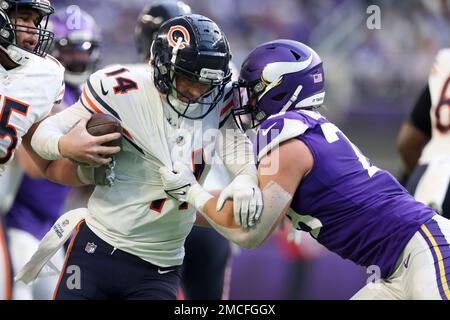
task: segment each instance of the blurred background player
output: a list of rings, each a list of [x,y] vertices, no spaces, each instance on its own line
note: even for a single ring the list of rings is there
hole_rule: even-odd
[[[61,215],[70,187],[57,184],[45,179],[24,149],[18,151],[19,161],[25,172],[13,204],[6,218],[8,231],[11,261],[14,273],[21,269],[37,249],[39,242],[57,219]],[[69,17],[65,11],[60,11],[51,18],[51,28],[55,35],[55,40],[52,53],[63,65],[66,69],[64,76],[66,87],[63,103],[54,108],[52,112],[57,112],[71,105],[77,101],[81,92],[81,85],[95,69],[100,57],[99,47],[100,41],[99,29],[90,15],[83,11],[79,11],[78,24],[70,23]],[[58,274],[52,276],[42,277],[32,286],[28,286],[20,282],[14,282],[12,298],[16,300],[51,299],[58,279]],[[62,249],[54,257],[52,262],[61,269],[64,259],[64,253]],[[74,188],[73,192],[78,193],[84,188]]]
[[[9,209],[21,176],[21,171],[17,165],[13,165],[12,171],[3,172],[7,169],[7,164],[11,164],[16,149],[23,142],[29,146],[30,133],[34,130],[33,125],[47,116],[54,104],[59,103],[64,92],[63,74],[64,69],[58,62],[47,54],[53,39],[53,33],[47,30],[48,17],[55,11],[49,1],[17,0],[19,1],[1,1],[0,12],[0,94],[1,98],[0,117],[0,230],[0,299],[11,299],[11,287],[10,266],[2,220],[2,215]]]
[[[450,177],[450,49],[442,49],[437,55],[429,77],[428,85],[423,91],[410,114],[409,119],[403,123],[397,141],[397,147],[403,161],[405,178],[403,182],[410,193],[414,195],[416,199],[432,207],[443,216],[450,218],[450,193],[449,189]]]
[[[184,297],[189,300],[224,299],[228,298],[231,265],[230,260],[231,253],[229,241],[214,230],[210,228],[199,227],[194,225],[185,242],[185,256],[182,271],[182,287]],[[191,13],[191,8],[185,3],[181,1],[156,1],[144,7],[138,18],[138,23],[135,29],[135,34],[138,53],[144,57],[144,62],[147,66],[150,59],[150,49],[157,32],[162,23],[174,17]],[[217,190],[222,189],[230,182],[229,175],[223,165],[213,165],[205,181],[205,188],[209,190]]]

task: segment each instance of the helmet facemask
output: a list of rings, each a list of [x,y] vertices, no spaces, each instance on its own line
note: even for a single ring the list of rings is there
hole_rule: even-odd
[[[244,132],[248,129],[253,129],[257,127],[269,116],[257,106],[258,102],[262,97],[265,86],[262,82],[258,81],[257,83],[249,84],[242,80],[240,80],[233,84],[234,98],[236,107],[233,111],[233,115],[237,125]]]
[[[222,70],[216,70],[204,68],[200,70],[200,75],[191,72],[175,64],[178,50],[176,46],[172,52],[172,57],[169,63],[163,65],[157,66],[162,81],[167,89],[165,93],[168,104],[179,116],[194,120],[201,119],[208,115],[222,98],[224,94],[225,85],[231,80],[231,71],[229,70],[226,76]],[[182,79],[189,80],[192,84],[197,83],[209,85],[209,88],[198,97],[194,98],[188,96],[178,89],[176,80],[177,76]],[[203,111],[200,115],[196,111],[201,107]]]
[[[216,24],[207,18],[199,15],[188,15],[179,17],[170,20],[161,27],[155,40],[152,45],[150,62],[153,67],[155,85],[160,93],[166,96],[168,104],[179,116],[194,120],[204,118],[214,109],[224,96],[225,85],[231,80],[231,69],[229,68],[230,54],[227,40]],[[192,93],[198,95],[193,98]]]
[[[53,32],[47,30],[49,17],[54,11],[50,4],[30,1],[0,1],[0,13],[3,23],[0,32],[0,48],[7,53],[13,62],[20,64],[23,59],[23,55],[13,48],[15,47],[21,49],[41,57],[44,57],[48,52],[52,44],[54,36]],[[20,9],[28,9],[36,11],[39,15],[38,19],[35,23],[35,28],[17,23],[17,18],[20,14]],[[19,33],[25,33],[32,36],[36,39],[36,44],[33,49],[23,47],[19,45],[17,37]]]

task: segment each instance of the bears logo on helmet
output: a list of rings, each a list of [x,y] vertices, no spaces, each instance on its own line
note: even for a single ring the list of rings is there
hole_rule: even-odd
[[[180,116],[193,120],[204,118],[212,111],[224,95],[225,86],[231,79],[231,71],[229,67],[231,56],[229,45],[225,36],[217,24],[205,16],[193,14],[173,18],[164,23],[160,28],[152,45],[150,62],[153,68],[154,83],[159,92],[166,96],[166,100],[171,108]],[[193,98],[187,97],[177,90],[176,83],[177,75],[194,83],[200,83],[209,87],[200,97]],[[183,96],[184,101],[177,98]]]
[[[182,36],[183,41],[181,43],[179,47],[179,49],[184,49],[190,42],[190,36],[188,30],[183,26],[181,25],[171,26],[167,34],[169,45],[173,47],[176,47],[177,43],[179,37]]]

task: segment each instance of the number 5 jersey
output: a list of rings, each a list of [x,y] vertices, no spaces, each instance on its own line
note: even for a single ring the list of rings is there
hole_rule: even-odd
[[[30,54],[28,60],[22,65],[11,70],[7,70],[0,66],[0,174],[4,169],[6,164],[12,159],[15,149],[20,145],[22,138],[28,131],[32,125],[44,119],[50,112],[55,103],[59,103],[62,99],[64,94],[64,84],[63,80],[64,68],[57,60],[49,55],[43,58]]]

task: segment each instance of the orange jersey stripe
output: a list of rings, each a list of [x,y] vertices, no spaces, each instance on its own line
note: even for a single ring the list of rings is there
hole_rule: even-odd
[[[234,104],[233,105],[233,100],[232,100],[221,110],[220,115],[221,116],[222,116],[228,112],[232,107]]]
[[[54,291],[53,296],[53,300],[55,300],[60,284],[65,272],[70,254],[75,240],[77,235],[78,235],[79,229],[81,225],[81,224],[85,222],[85,220],[84,219],[80,221],[76,227],[76,230],[69,245],[66,255],[65,261],[62,270],[61,268],[61,273]]]
[[[93,110],[97,113],[102,113],[102,112],[92,101],[88,96],[86,92],[86,88],[83,88],[83,96],[86,101]]]
[[[132,140],[133,140],[133,139],[130,133],[124,128],[123,129],[123,134],[128,138]]]

